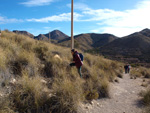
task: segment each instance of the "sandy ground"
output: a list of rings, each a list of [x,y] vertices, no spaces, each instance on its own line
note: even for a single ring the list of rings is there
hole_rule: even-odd
[[[119,83],[110,83],[110,98],[106,99],[95,100],[91,102],[93,103],[91,104],[81,104],[80,108],[79,109],[79,113],[143,113],[142,110],[143,112],[142,104],[140,102],[141,96],[140,98],[139,93],[143,90],[145,90],[145,87],[142,87],[141,85],[143,81],[144,80],[140,78],[134,79],[130,79],[130,75],[126,74],[124,74],[123,77],[123,79],[119,79]]]

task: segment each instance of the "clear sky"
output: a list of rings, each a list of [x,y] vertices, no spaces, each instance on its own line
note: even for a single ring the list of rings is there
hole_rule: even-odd
[[[74,34],[87,33],[95,32],[96,33],[110,33],[120,37],[123,36],[128,35],[134,32],[139,31],[145,28],[150,28],[150,0],[74,0]],[[71,27],[70,20],[71,4],[71,0],[0,0],[0,29],[5,30],[3,29],[14,30],[25,30],[35,35],[48,33],[48,32],[56,29],[60,30],[66,34],[70,36],[70,31]]]

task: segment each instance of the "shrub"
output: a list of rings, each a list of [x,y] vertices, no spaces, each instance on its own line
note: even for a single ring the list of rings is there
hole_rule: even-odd
[[[41,60],[45,60],[45,57],[48,50],[48,48],[44,43],[40,43],[34,47],[34,50],[37,55]]]
[[[0,68],[1,70],[5,70],[6,68],[6,58],[5,53],[0,47]]]
[[[9,105],[9,101],[8,98],[0,98],[0,113],[15,113],[14,110],[13,111]]]
[[[42,108],[47,101],[48,97],[47,91],[46,93],[45,90],[48,91],[46,88],[46,87],[41,81],[40,83],[41,79],[40,77],[29,78],[28,74],[25,71],[22,76],[23,76],[19,82],[20,83],[16,85],[15,88],[10,96],[11,100],[11,105],[15,111],[19,111],[20,113],[25,112],[36,112],[40,111],[43,112],[43,109]]]
[[[144,105],[150,105],[150,90],[147,90],[145,93],[144,91],[142,95],[143,97],[142,102],[143,100]]]
[[[30,65],[31,67],[32,69],[33,72],[34,70],[34,68],[32,68],[33,67],[36,67],[36,62],[37,64],[36,60],[37,60],[34,54],[33,53],[29,53],[29,52],[22,50],[24,51],[20,51],[20,54],[19,52],[15,59],[10,61],[9,63],[10,69],[11,69],[13,74],[17,75],[21,75],[23,69],[24,70],[28,68],[26,67]]]
[[[98,90],[99,98],[104,98],[109,97],[109,87],[108,82],[105,78],[104,80],[101,80],[101,84],[99,88],[98,86]]]
[[[28,51],[31,51],[33,48],[33,43],[30,39],[30,41],[27,41],[23,42],[22,47],[24,49]]]
[[[140,68],[133,68],[131,71],[131,75],[134,76],[139,77],[144,76],[146,78],[150,78],[150,70],[148,68],[142,67],[138,67]]]
[[[88,100],[98,99],[99,97],[99,95],[97,90],[93,90],[91,91],[87,91],[85,94],[85,98]]]
[[[82,98],[82,89],[80,85],[81,84],[76,81],[77,82],[72,82],[68,79],[67,78],[65,79],[60,83],[60,80],[56,78],[54,83],[53,85],[53,89],[55,94],[50,100],[50,104],[52,113],[76,113],[78,104],[79,102]]]

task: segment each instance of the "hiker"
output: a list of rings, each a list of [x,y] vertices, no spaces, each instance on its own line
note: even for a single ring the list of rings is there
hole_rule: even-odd
[[[127,73],[130,73],[131,66],[128,64]]]
[[[79,53],[77,51],[76,52],[74,48],[73,50],[72,48],[71,53],[73,57],[73,62],[69,65],[72,66],[76,66],[78,70],[78,72],[81,78],[82,78],[81,69],[81,68],[83,64],[83,60],[82,62],[83,58],[81,58]]]
[[[126,65],[124,66],[125,72],[126,75],[128,72],[128,65]]]

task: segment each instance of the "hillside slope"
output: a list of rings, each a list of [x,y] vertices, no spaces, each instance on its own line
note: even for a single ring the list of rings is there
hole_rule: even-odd
[[[83,78],[80,78],[76,68],[74,67],[71,68],[69,65],[72,59],[71,53],[69,48],[53,45],[53,44],[35,40],[26,36],[5,31],[2,31],[2,35],[0,41],[0,103],[0,112],[5,113],[16,113],[14,112],[21,113],[25,112],[40,113],[65,113],[73,113],[77,111],[78,106],[80,102],[109,96],[109,82],[114,80],[116,77],[121,75],[122,71],[122,64],[117,62],[106,59],[101,56],[95,56],[85,53],[81,51],[84,55],[84,64],[82,70]]]

